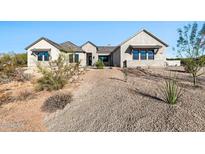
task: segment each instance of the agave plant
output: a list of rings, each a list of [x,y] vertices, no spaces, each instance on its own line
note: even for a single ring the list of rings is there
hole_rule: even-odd
[[[180,88],[175,79],[168,79],[170,80],[166,80],[164,84],[160,89],[161,93],[163,97],[163,99],[166,103],[171,104],[176,104],[181,97],[183,93],[183,92],[182,88]]]

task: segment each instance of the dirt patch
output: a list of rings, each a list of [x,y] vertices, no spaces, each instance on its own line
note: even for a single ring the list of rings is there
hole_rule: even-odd
[[[34,87],[34,83],[36,83],[32,80],[33,81],[20,82],[16,81],[3,84],[0,85],[0,105],[0,131],[47,131],[47,129],[45,125],[44,124],[44,120],[45,116],[49,114],[48,112],[45,112],[41,109],[45,100],[52,95],[56,93],[55,91],[51,92],[43,91],[39,92],[35,92]],[[64,89],[58,91],[71,92],[79,86],[78,80],[76,81],[75,81],[71,84],[67,84],[64,88]]]

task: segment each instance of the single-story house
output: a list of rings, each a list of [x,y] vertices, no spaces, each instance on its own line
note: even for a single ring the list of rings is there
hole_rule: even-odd
[[[48,61],[57,59],[60,53],[64,53],[68,55],[68,62],[71,63],[80,61],[80,65],[84,67],[85,66],[93,66],[100,58],[106,66],[127,67],[149,66],[164,67],[166,66],[166,59],[165,52],[168,45],[158,38],[149,32],[147,30],[143,29],[131,37],[116,46],[109,46],[111,45],[103,46],[98,46],[93,43],[89,41],[80,46],[77,45],[69,41],[60,44],[50,40],[47,38],[43,37],[34,42],[26,48],[28,56],[28,67],[36,67],[36,63],[38,62],[46,64]]]

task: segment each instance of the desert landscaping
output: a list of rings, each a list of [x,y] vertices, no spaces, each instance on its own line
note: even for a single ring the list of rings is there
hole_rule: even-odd
[[[144,29],[140,31],[125,41],[116,46],[97,46],[89,41],[80,46],[68,41],[61,43],[57,43],[47,38],[42,37],[35,41],[25,48],[26,53],[13,53],[0,55],[0,131],[39,131],[94,132],[135,132],[154,131],[158,132],[169,131],[179,132],[200,131],[205,131],[205,55],[205,22],[198,30],[198,24],[195,22],[177,29],[178,37],[176,41],[176,48],[172,49],[177,53],[177,57],[166,58],[165,50],[169,45]]]
[[[127,69],[127,77],[124,76],[123,69],[113,68],[98,69],[90,68],[83,73],[74,81],[67,84],[63,89],[55,91],[45,91],[35,92],[33,84],[35,83],[34,79],[27,81],[14,81],[0,85],[1,97],[1,102],[5,96],[7,96],[1,104],[0,111],[0,131],[69,131],[73,132],[80,131],[118,131],[122,132],[131,131],[205,131],[205,108],[204,104],[205,100],[204,95],[205,81],[203,76],[198,77],[198,86],[194,88],[190,74],[184,72],[182,67],[170,67],[158,69],[156,68],[139,68]],[[170,74],[176,76],[179,85],[183,90],[183,94],[177,104],[173,105],[164,102],[159,89],[166,79],[170,78]],[[52,111],[42,110],[47,98],[59,93],[71,93],[72,99],[64,108]]]

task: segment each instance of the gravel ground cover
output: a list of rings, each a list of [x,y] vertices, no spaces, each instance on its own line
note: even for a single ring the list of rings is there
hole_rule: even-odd
[[[119,68],[114,68],[112,69],[102,69],[104,70],[91,69],[85,74],[78,89],[73,92],[73,101],[64,108],[64,110],[46,116],[45,120],[45,124],[49,131],[70,131],[74,132],[79,131],[87,131],[91,132],[100,131],[105,132],[109,131],[113,132],[148,131],[205,131],[205,76],[201,76],[199,79],[200,86],[196,88],[193,87],[191,82],[192,78],[180,68],[153,69],[129,69],[127,81],[126,83],[122,72]],[[165,79],[169,78],[170,74],[176,76],[180,86],[184,88],[184,95],[177,105],[172,106],[162,101],[162,97],[159,92],[159,88]]]

